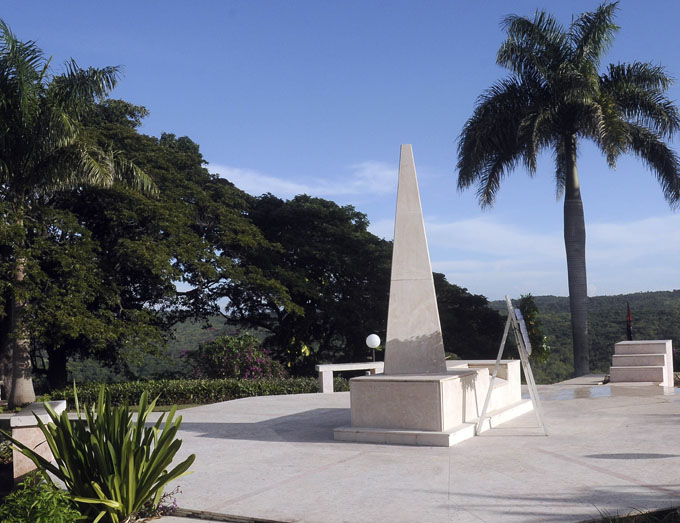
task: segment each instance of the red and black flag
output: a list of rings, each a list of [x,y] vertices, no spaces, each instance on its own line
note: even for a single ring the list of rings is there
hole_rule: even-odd
[[[628,302],[627,303],[627,311],[626,332],[626,336],[628,341],[633,341],[632,320],[630,306]]]

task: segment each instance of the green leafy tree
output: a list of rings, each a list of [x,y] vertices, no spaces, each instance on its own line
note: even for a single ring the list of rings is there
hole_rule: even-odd
[[[138,128],[147,110],[120,100],[107,100],[92,108],[87,117],[86,133],[99,147],[112,147],[122,152],[153,178],[159,190],[159,196],[151,200],[121,185],[106,189],[85,187],[80,193],[63,193],[54,204],[82,226],[93,245],[90,264],[96,281],[87,281],[91,296],[70,318],[53,314],[55,304],[47,303],[35,316],[52,317],[53,322],[35,321],[36,339],[42,325],[50,325],[49,343],[39,344],[49,355],[48,375],[52,388],[61,388],[66,378],[66,360],[75,357],[89,362],[92,357],[109,366],[117,365],[127,378],[134,378],[137,368],[162,357],[173,324],[187,320],[206,322],[218,315],[229,317],[234,289],[247,289],[255,302],[264,296],[277,305],[288,303],[286,289],[251,263],[252,253],[266,252],[271,246],[247,216],[251,198],[228,181],[208,172],[198,145],[188,138],[165,133],[158,138],[139,133]],[[98,330],[91,330],[92,336],[73,328],[75,324],[86,323],[89,317],[102,318]],[[60,287],[68,286],[71,275],[52,271],[51,280]],[[79,267],[89,262],[80,257]]]
[[[657,178],[668,202],[675,206],[680,200],[680,161],[664,140],[671,138],[680,125],[677,107],[665,95],[672,81],[662,67],[648,63],[611,64],[603,74],[599,72],[601,59],[611,44],[618,28],[613,21],[618,3],[605,3],[593,12],[587,12],[575,18],[567,30],[551,16],[539,10],[533,20],[513,15],[502,22],[508,37],[498,50],[497,63],[511,71],[509,77],[497,83],[480,97],[473,114],[464,127],[458,143],[458,185],[461,189],[477,184],[480,201],[483,207],[493,203],[503,178],[519,165],[523,165],[533,176],[537,167],[537,155],[544,149],[552,150],[555,161],[555,177],[558,193],[564,193],[564,235],[567,261],[575,375],[583,375],[589,372],[586,263],[585,258],[585,223],[576,162],[579,142],[584,139],[592,140],[600,149],[612,168],[620,154],[631,152],[648,165]]]
[[[25,308],[31,297],[32,260],[31,239],[44,234],[34,214],[37,209],[50,204],[53,196],[63,191],[76,190],[85,186],[111,186],[119,180],[148,193],[155,191],[152,180],[133,164],[128,162],[113,149],[104,149],[87,140],[83,132],[82,117],[95,101],[103,98],[117,82],[118,71],[116,67],[80,69],[73,60],[66,62],[63,73],[55,75],[50,72],[50,62],[33,41],[21,42],[11,31],[4,21],[0,20],[0,152],[0,213],[3,231],[3,272],[0,294],[4,333],[0,350],[0,371],[9,390],[10,406],[32,402],[35,397],[32,381],[29,336],[24,322]]]
[[[333,361],[366,361],[370,356],[365,344],[366,335],[375,332],[385,332],[389,286],[389,270],[391,258],[391,244],[368,232],[368,219],[351,206],[340,206],[330,201],[303,195],[284,201],[272,195],[263,195],[255,201],[250,213],[252,220],[276,249],[264,251],[255,263],[266,275],[282,283],[290,294],[291,306],[281,307],[271,300],[253,300],[246,288],[234,295],[235,317],[267,329],[271,334],[265,343],[286,366],[299,373],[312,373],[315,363]]]
[[[534,297],[530,294],[521,296],[518,302],[518,306],[525,322],[532,350],[531,355],[532,360],[543,364],[547,361],[550,354],[550,348],[547,338],[543,332],[543,327],[538,307],[535,302]]]
[[[502,337],[504,326],[504,320],[497,311],[489,307],[489,302],[484,296],[471,294],[464,288],[448,282],[443,274],[433,273],[444,346],[447,353],[454,353],[459,359],[495,359]]]

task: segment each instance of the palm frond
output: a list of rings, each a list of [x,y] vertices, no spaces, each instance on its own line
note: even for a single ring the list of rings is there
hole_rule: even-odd
[[[629,151],[633,153],[647,165],[655,175],[662,189],[665,198],[671,207],[676,208],[680,207],[680,158],[657,134],[642,126],[635,124],[629,124],[629,130],[630,142]]]
[[[640,89],[651,90],[657,92],[666,92],[673,84],[673,78],[668,75],[664,67],[646,62],[637,62],[627,63],[610,64],[608,68],[608,74],[604,77],[611,83],[618,85],[625,84],[634,85]]]
[[[70,146],[76,141],[81,130],[81,125],[69,114],[59,107],[46,108],[44,115],[44,123],[41,130],[39,143],[47,150],[56,149]]]
[[[481,206],[485,208],[493,205],[502,180],[507,175],[514,170],[521,160],[521,152],[506,150],[496,154],[487,156],[484,163],[481,167],[478,182],[477,196]]]
[[[45,60],[43,53],[33,41],[22,42],[17,39],[4,21],[0,19],[0,40],[2,44],[0,50],[0,68],[2,72],[3,82],[10,88],[4,90],[4,101],[18,108],[23,125],[29,125],[37,118],[39,93],[44,87],[42,82],[49,60]]]
[[[569,50],[567,37],[563,27],[550,15],[542,11],[537,11],[533,21],[516,15],[511,15],[505,18],[501,24],[502,28],[507,32],[508,37],[499,49],[497,56],[497,63],[507,68],[517,75],[532,74],[538,74],[545,78],[549,76],[553,65],[565,61],[568,57]]]
[[[558,201],[563,195],[565,190],[567,173],[566,169],[567,161],[567,154],[563,140],[556,140],[553,145],[553,154],[555,165],[556,198]]]
[[[551,145],[555,139],[555,129],[559,127],[558,113],[551,104],[549,99],[545,95],[548,93],[543,93],[543,100],[535,98],[532,101],[531,107],[527,112],[518,128],[518,141],[522,146],[522,160],[530,176],[535,174],[537,166],[537,156],[542,149]]]
[[[71,59],[65,63],[66,72],[54,77],[50,85],[50,93],[56,104],[72,112],[78,114],[87,106],[98,100],[103,99],[116,85],[120,72],[120,68],[116,66],[101,68],[91,68],[83,69],[79,68],[75,61]]]
[[[665,72],[664,68],[646,63],[637,62],[632,64],[622,64],[610,65],[608,72],[600,77],[601,92],[616,100],[621,112],[627,120],[651,128],[661,136],[671,138],[680,128],[680,115],[676,106],[665,94],[666,90],[672,85],[672,80]]]
[[[98,148],[76,143],[70,147],[62,148],[55,151],[49,156],[43,157],[41,165],[36,166],[36,175],[41,177],[40,189],[42,193],[48,194],[56,191],[73,190],[85,186],[104,188],[111,187],[115,181],[112,164],[109,156]]]
[[[148,196],[154,197],[158,195],[159,191],[152,178],[135,164],[126,159],[120,151],[110,151],[116,175],[116,179],[121,181],[126,185]]]
[[[535,165],[536,150],[524,143],[520,143],[520,138],[532,140],[531,133],[520,135],[519,130],[523,123],[524,118],[530,115],[531,100],[536,95],[531,91],[539,87],[510,78],[496,84],[480,96],[473,115],[466,123],[458,141],[458,186],[461,190],[477,182],[479,188],[478,195],[483,206],[492,205],[502,178],[515,167],[525,154],[530,158],[523,158],[528,165]]]
[[[511,77],[498,83],[479,97],[472,116],[466,123],[458,140],[458,188],[463,189],[476,183],[482,206],[491,205],[503,178],[521,162],[532,175],[535,171],[538,152],[547,147],[552,147],[555,163],[555,178],[558,197],[564,193],[574,159],[571,141],[586,137],[596,143],[612,168],[622,153],[632,152],[645,162],[656,175],[670,205],[680,206],[680,167],[678,157],[663,140],[673,137],[680,129],[680,111],[666,94],[673,81],[662,67],[640,62],[610,66],[606,74],[599,74],[600,61],[612,42],[618,27],[614,23],[618,2],[605,2],[593,12],[585,13],[572,22],[567,33],[549,14],[538,10],[533,20],[515,15],[507,16],[502,24],[508,35],[498,51],[497,62],[511,71]]]
[[[618,157],[625,151],[629,143],[628,126],[623,118],[616,101],[606,96],[601,96],[597,99],[582,105],[576,126],[578,130],[577,134],[590,139],[596,143],[605,156],[609,167],[614,168]]]
[[[50,62],[33,41],[23,42],[18,40],[4,21],[0,19],[0,178],[3,194],[28,206],[53,192],[86,186],[109,187],[117,181],[155,195],[156,188],[150,177],[113,150],[104,151],[90,142],[83,129],[83,115],[114,88],[120,73],[119,67],[92,68],[82,69],[72,60],[67,61],[62,75],[52,76],[49,71]]]
[[[615,15],[618,8],[618,2],[601,4],[596,11],[583,13],[572,23],[569,33],[569,37],[573,51],[573,63],[578,64],[585,62],[592,64],[598,68],[602,57],[612,45],[615,33],[619,28],[613,21]]]

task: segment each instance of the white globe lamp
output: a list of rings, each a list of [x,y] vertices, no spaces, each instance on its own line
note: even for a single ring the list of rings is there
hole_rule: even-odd
[[[375,349],[379,347],[381,342],[380,337],[376,334],[370,334],[366,339],[366,345],[372,350],[373,358],[374,363],[375,361]]]

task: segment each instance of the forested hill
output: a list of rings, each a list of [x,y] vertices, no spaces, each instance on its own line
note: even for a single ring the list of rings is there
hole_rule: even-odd
[[[680,289],[670,291],[643,292],[610,296],[597,296],[589,298],[589,311],[623,310],[623,319],[625,325],[625,317],[626,303],[630,303],[631,311],[636,309],[640,312],[662,310],[680,306]],[[569,312],[569,298],[564,297],[549,295],[545,296],[534,296],[534,301],[542,313],[552,313]],[[491,306],[501,312],[505,312],[505,302],[500,300],[490,302]]]
[[[589,331],[591,371],[596,372],[607,372],[611,363],[611,356],[616,342],[626,339],[626,304],[630,303],[634,339],[672,339],[674,348],[680,347],[680,289],[671,291],[645,292],[611,296],[598,296],[589,298]],[[572,353],[568,297],[546,296],[535,296],[534,300],[539,310],[544,334],[548,337],[552,353],[546,365],[541,366],[533,365],[538,382],[552,382],[569,377],[572,369]],[[504,314],[506,310],[505,301],[499,300],[490,302],[490,306]],[[679,353],[675,350],[675,368],[680,369]]]

